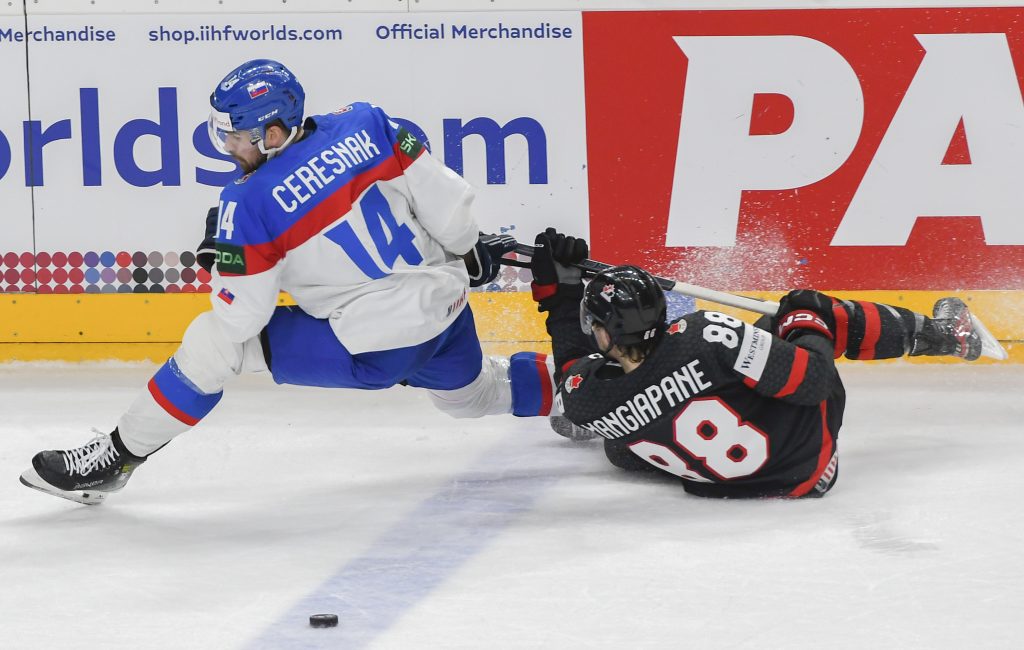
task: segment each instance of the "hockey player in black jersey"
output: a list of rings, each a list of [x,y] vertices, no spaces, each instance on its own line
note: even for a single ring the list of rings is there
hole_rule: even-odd
[[[665,295],[650,274],[634,266],[613,267],[597,275],[584,289],[579,272],[570,265],[587,257],[587,242],[549,229],[535,238],[538,249],[530,262],[535,278],[532,289],[551,336],[556,367],[557,399],[569,421],[586,432],[603,437],[607,458],[623,470],[665,471],[682,478],[685,490],[699,496],[736,498],[821,496],[835,484],[838,471],[837,439],[845,404],[845,391],[833,359],[843,355],[851,359],[878,359],[912,355],[953,355],[974,361],[981,353],[981,342],[963,302],[953,297],[937,301],[932,319],[902,308],[874,303],[841,301],[811,290],[791,291],[781,301],[777,315],[752,325],[720,312],[698,311],[667,324]]]

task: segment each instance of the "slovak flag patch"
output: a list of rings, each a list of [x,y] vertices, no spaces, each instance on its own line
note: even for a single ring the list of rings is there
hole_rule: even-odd
[[[581,385],[582,381],[582,376],[579,374],[574,374],[567,378],[564,384],[565,392],[570,393]]]
[[[228,304],[232,304],[235,298],[233,294],[225,288],[222,288],[218,294],[218,298],[219,298]]]
[[[265,81],[259,81],[247,86],[247,89],[250,99],[255,99],[269,92],[269,87]]]

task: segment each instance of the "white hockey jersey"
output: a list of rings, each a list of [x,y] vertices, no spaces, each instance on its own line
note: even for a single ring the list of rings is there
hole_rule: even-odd
[[[258,334],[272,316],[280,290],[286,290],[307,314],[329,320],[337,337],[352,354],[417,345],[439,335],[465,308],[468,275],[460,256],[473,249],[479,230],[470,210],[474,192],[467,182],[430,155],[415,137],[391,121],[380,108],[359,102],[331,114],[308,118],[304,125],[307,135],[253,172],[229,184],[221,193],[216,241],[217,263],[212,282],[212,304],[222,327],[232,341],[241,342]]]

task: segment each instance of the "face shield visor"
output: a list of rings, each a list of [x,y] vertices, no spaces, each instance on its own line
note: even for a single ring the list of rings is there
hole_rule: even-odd
[[[259,153],[271,158],[278,154],[295,140],[300,128],[293,126],[284,142],[278,147],[270,148],[266,147],[259,129],[253,129],[249,131],[238,131],[234,128],[229,114],[215,110],[212,110],[208,119],[208,136],[215,149],[225,155],[234,157],[240,154],[244,155],[245,146],[243,142],[258,149]]]
[[[207,133],[210,137],[210,141],[218,151],[225,156],[236,156],[245,155],[246,145],[258,146],[261,154],[268,153],[263,148],[263,143],[255,129],[251,131],[238,131],[231,123],[231,116],[214,109],[206,123]]]
[[[211,142],[216,149],[221,153],[225,155],[231,155],[227,148],[227,142],[228,134],[234,131],[229,114],[212,109],[208,121],[208,135]]]
[[[579,316],[581,329],[586,336],[593,336],[593,326],[594,322],[601,322],[596,320],[593,315],[586,307],[586,301],[584,298],[580,303]]]

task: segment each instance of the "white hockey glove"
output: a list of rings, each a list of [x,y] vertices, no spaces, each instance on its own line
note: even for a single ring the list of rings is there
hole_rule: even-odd
[[[500,271],[500,259],[506,254],[514,251],[516,246],[515,239],[507,235],[488,235],[480,232],[478,241],[472,250],[464,256],[471,287],[478,287],[491,282],[495,279]]]

